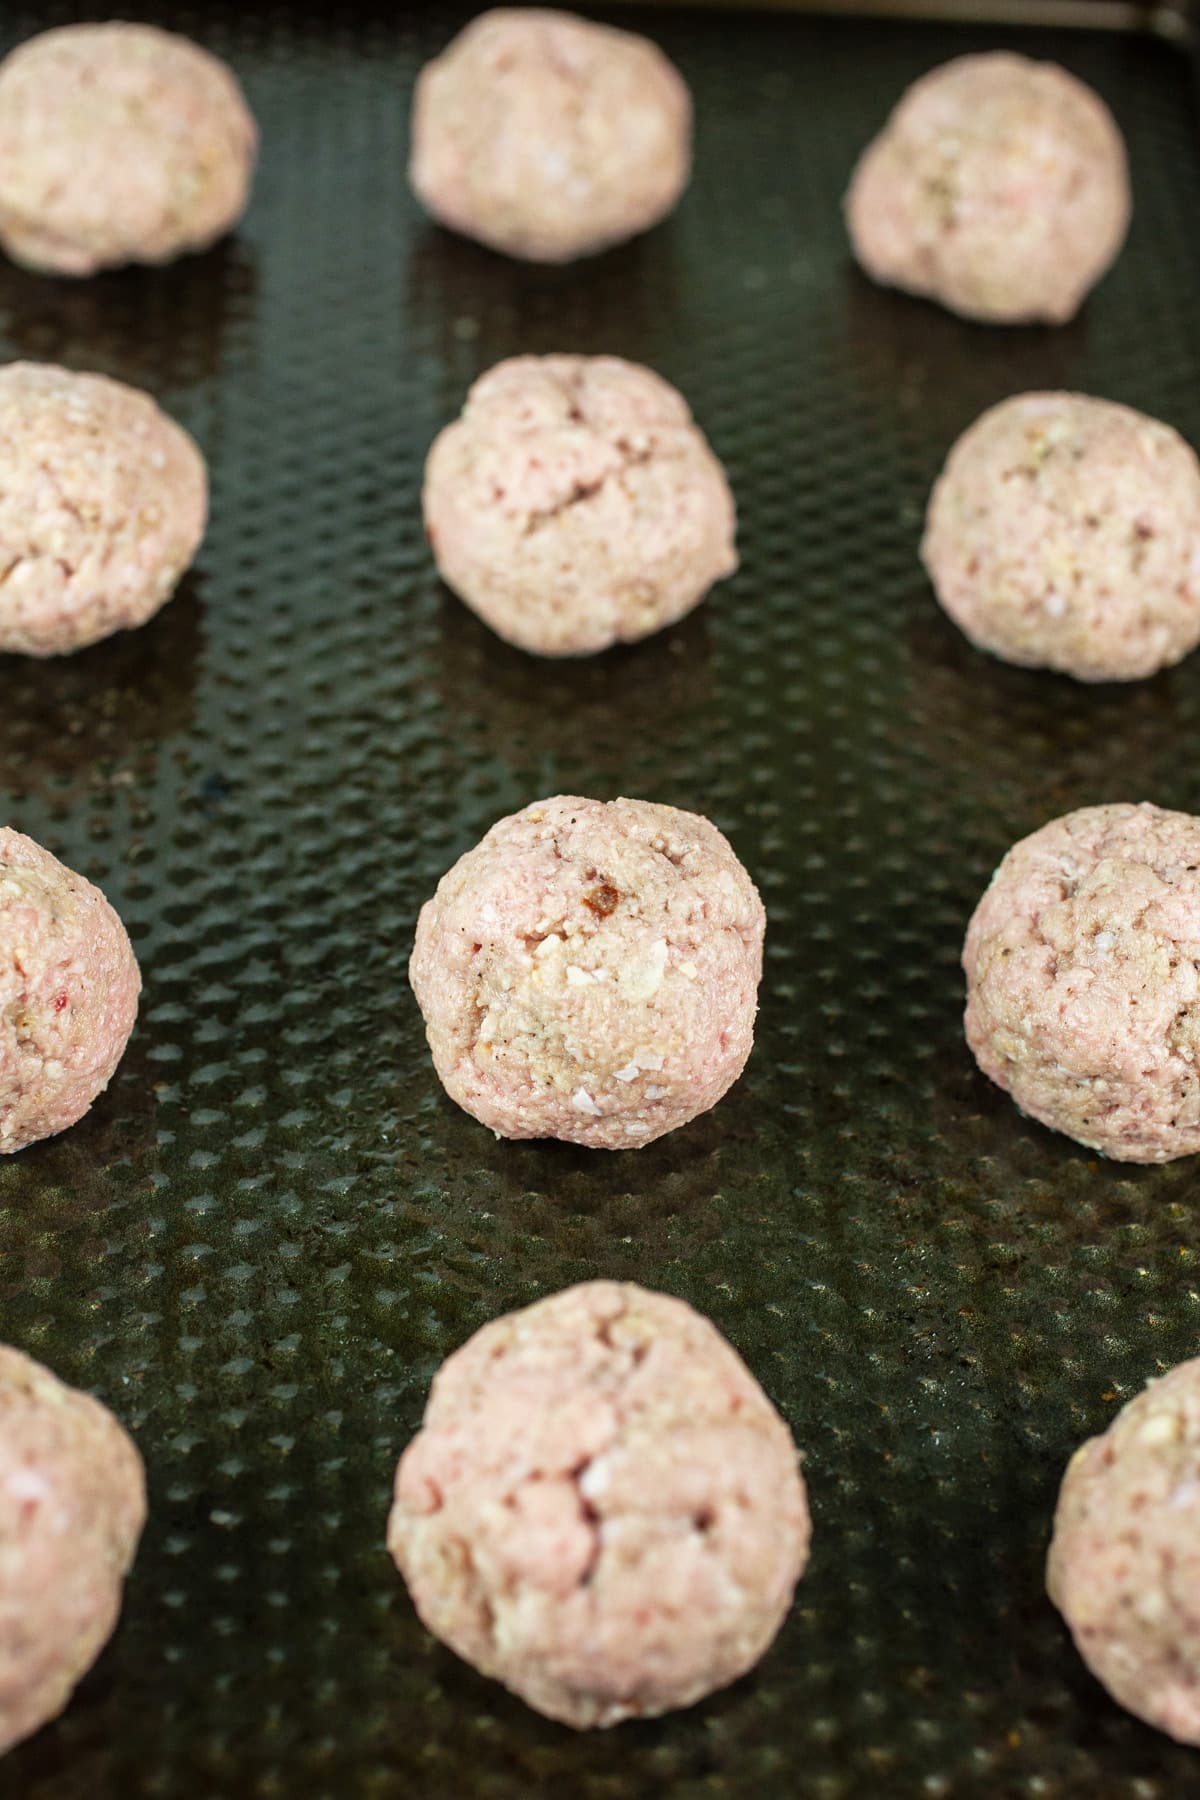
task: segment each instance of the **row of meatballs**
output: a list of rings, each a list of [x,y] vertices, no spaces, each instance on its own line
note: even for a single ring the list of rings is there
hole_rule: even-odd
[[[809,1558],[811,1527],[805,1480],[789,1429],[745,1364],[710,1322],[682,1301],[629,1284],[593,1280],[488,1323],[447,1360],[435,1378],[422,1425],[398,1463],[386,1541],[425,1626],[467,1661],[547,1716],[577,1728],[605,1727],[691,1705],[753,1668],[778,1633]],[[0,1347],[0,1755],[60,1712],[114,1629],[147,1510],[143,1465],[133,1442],[107,1409],[16,1350]],[[1200,1637],[1191,1600],[1200,1567],[1200,1359],[1179,1366],[1126,1405],[1106,1431],[1075,1452],[1061,1486],[1047,1568],[1048,1587],[1089,1666],[1121,1704],[1182,1741],[1200,1742]]]
[[[861,264],[876,280],[936,299],[967,316],[998,322],[1067,320],[1121,250],[1132,206],[1121,132],[1100,99],[1063,69],[996,53],[957,59],[914,83],[858,164],[845,203],[851,239]],[[412,104],[410,179],[415,195],[440,222],[512,257],[562,263],[644,232],[671,212],[689,183],[692,159],[692,102],[685,80],[656,46],[640,36],[547,9],[498,9],[476,18],[418,77]],[[24,43],[0,65],[0,243],[14,259],[33,269],[79,277],[131,262],[156,263],[209,246],[236,223],[246,207],[257,153],[258,133],[237,79],[224,63],[185,38],[146,26],[113,23],[53,29]]]
[[[436,1070],[450,1098],[502,1138],[554,1138],[608,1151],[640,1148],[714,1107],[742,1073],[753,1043],[766,917],[757,889],[727,840],[708,819],[654,802],[555,796],[500,821],[448,871],[419,915],[409,971]],[[980,1066],[1030,1116],[1119,1161],[1162,1163],[1200,1150],[1200,818],[1142,803],[1086,807],[1047,824],[1010,850],[976,909],[965,938],[966,1036]],[[0,1154],[18,1152],[77,1123],[112,1077],[134,1026],[142,979],[124,924],[99,890],[26,836],[0,827]]]
[[[737,566],[734,502],[725,475],[680,395],[656,374],[615,357],[558,355],[505,360],[473,384],[461,417],[440,433],[427,458],[422,503],[427,536],[443,579],[499,636],[534,655],[580,655],[639,639],[680,619]],[[1052,668],[1089,681],[1135,679],[1177,662],[1200,642],[1200,461],[1173,429],[1112,402],[1070,394],[1025,394],[1002,402],[981,417],[954,446],[930,497],[921,552],[940,601],[974,643],[1014,663]],[[191,438],[146,395],[123,384],[46,365],[16,363],[0,368],[0,650],[44,657],[71,652],[148,620],[170,597],[200,547],[207,520],[208,482],[204,459]]]
[[[680,395],[657,375],[614,357],[556,356],[512,358],[487,372],[471,388],[462,416],[438,435],[427,460],[422,498],[426,532],[442,578],[498,635],[522,650],[542,656],[582,655],[640,639],[679,620],[737,566],[735,505],[725,474]],[[1109,400],[1068,393],[1031,393],[1013,396],[984,413],[955,443],[929,498],[921,555],[942,607],[976,646],[1014,664],[1051,669],[1090,682],[1134,680],[1177,663],[1200,643],[1200,459],[1172,427]]]
[[[873,279],[940,302],[962,315],[990,322],[1065,322],[1111,265],[1125,241],[1131,210],[1127,157],[1121,133],[1100,97],[1059,67],[1003,53],[957,58],[913,84],[858,163],[846,198],[846,219],[856,257]],[[477,17],[419,76],[413,103],[411,183],[428,212],[450,227],[512,257],[560,263],[593,253],[655,225],[675,207],[691,175],[692,106],[686,83],[657,47],[640,37],[547,10],[501,9]]]

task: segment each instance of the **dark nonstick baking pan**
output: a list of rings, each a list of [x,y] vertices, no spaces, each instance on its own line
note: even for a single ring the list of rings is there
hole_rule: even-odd
[[[976,655],[938,612],[915,557],[924,496],[951,440],[986,404],[1033,385],[1087,389],[1160,415],[1200,442],[1200,148],[1188,57],[1152,36],[670,10],[635,15],[683,67],[698,99],[697,177],[677,216],[642,241],[571,269],[524,268],[445,235],[423,220],[404,185],[408,95],[416,71],[465,14],[284,4],[156,12],[235,63],[264,129],[261,174],[245,227],[202,259],[71,284],[0,268],[0,352],[103,370],[151,389],[201,440],[213,469],[213,523],[194,578],[147,629],[59,663],[0,659],[0,814],[102,884],[129,923],[147,982],[138,1032],[112,1089],[75,1131],[0,1164],[0,1334],[104,1398],[133,1429],[149,1466],[152,1513],[118,1636],[61,1721],[0,1763],[4,1800],[526,1800],[1170,1799],[1200,1791],[1198,1760],[1116,1710],[1086,1673],[1042,1590],[1054,1495],[1068,1454],[1153,1373],[1200,1348],[1197,1164],[1116,1166],[1036,1127],[976,1073],[962,1040],[959,950],[968,913],[1009,842],[1070,806],[1126,798],[1200,810],[1200,656],[1148,683],[1091,690]],[[542,1720],[443,1652],[420,1628],[383,1548],[390,1479],[440,1358],[491,1315],[600,1272],[680,1293],[716,1319],[783,1410],[807,1456],[816,1550],[789,1623],[758,1673],[688,1714],[581,1738]],[[637,1154],[498,1142],[441,1095],[404,974],[418,904],[495,817],[553,791],[652,797],[711,814],[756,876],[771,916],[758,1043],[745,1077],[716,1111]],[[614,351],[652,364],[681,387],[729,470],[741,512],[742,571],[682,626],[640,647],[576,665],[539,664],[501,646],[440,588],[422,540],[417,496],[424,451],[477,372],[513,351]],[[1128,251],[1074,324],[1059,330],[984,330],[866,284],[849,263],[838,206],[855,155],[909,79],[949,54],[1001,44],[1057,58],[1101,91],[1129,136],[1137,205]],[[4,46],[74,12],[19,5],[3,13]]]

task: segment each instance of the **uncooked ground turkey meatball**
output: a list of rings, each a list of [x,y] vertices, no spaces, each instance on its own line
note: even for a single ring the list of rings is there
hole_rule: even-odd
[[[446,1362],[435,1379],[422,1428],[400,1461],[387,1541],[425,1625],[477,1669],[500,1680],[536,1710],[579,1729],[686,1707],[746,1672],[763,1655],[783,1621],[808,1558],[810,1526],[805,1487],[790,1432],[743,1363],[711,1324],[680,1301],[628,1284],[594,1280],[488,1324]]]
[[[1086,681],[1135,680],[1179,661],[1200,642],[1200,465],[1194,452],[1171,427],[1110,401],[1066,393],[1033,393],[1010,398],[982,415],[957,441],[930,498],[922,554],[941,605],[975,645],[1013,663],[1051,668]]]
[[[1132,206],[1124,141],[1106,105],[1087,87],[1058,66],[1000,52],[959,58],[940,66],[913,84],[858,164],[845,202],[850,235],[858,262],[876,281],[939,301],[957,313],[987,322],[1066,321],[1115,259],[1126,236]]]
[[[613,357],[518,357],[499,364],[473,385],[461,418],[440,433],[427,460],[423,496],[426,531],[440,571],[447,584],[502,638],[531,653],[552,656],[588,654],[643,637],[678,620],[698,604],[713,584],[736,569],[734,502],[723,470],[677,391],[649,370]]]
[[[606,1149],[637,1148],[712,1108],[741,1073],[752,1044],[766,917],[757,890],[723,835],[706,819],[667,806],[627,799],[608,802],[555,796],[502,820],[448,872],[420,915],[409,973],[438,1073],[452,1099],[499,1134],[511,1138],[554,1137]]]
[[[65,1385],[29,1356],[0,1345],[0,1755],[58,1715],[112,1633],[120,1611],[124,1578],[131,1564],[146,1516],[144,1473],[138,1452],[120,1424],[98,1401]]]
[[[99,890],[30,839],[10,829],[0,828],[0,1154],[11,1153],[63,1130],[81,1118],[108,1083],[119,1062],[135,1022],[141,983],[137,962],[122,922]]]
[[[971,920],[963,955],[968,991],[965,1034],[982,1070],[1034,1118],[1111,1157],[1131,1162],[1161,1162],[1200,1151],[1200,818],[1148,805],[1114,804],[1081,809],[1044,826],[1009,850]]]
[[[419,200],[442,224],[514,257],[557,263],[594,252],[650,228],[672,210],[688,182],[691,156],[691,99],[683,79],[659,49],[645,38],[559,12],[539,9],[498,9],[475,18],[418,77],[413,106],[410,181]]]
[[[16,363],[0,368],[0,651],[45,656],[74,652],[121,630],[140,626],[168,600],[202,540],[207,516],[207,472],[202,456],[190,437],[144,393],[102,376],[76,373],[49,365]]]
[[[0,66],[0,242],[13,259],[36,269],[78,277],[130,262],[159,263],[208,246],[230,229],[245,209],[256,154],[257,132],[236,79],[223,63],[186,38],[144,25],[118,23],[66,26],[40,34],[18,47]]]
[[[1200,1745],[1200,1622],[1195,1601],[1200,1588],[1200,1358],[1180,1364],[1124,1407],[1106,1431],[1083,1445],[1070,1460],[1060,1492],[1047,1568],[1048,1588],[1089,1668],[1123,1707],[1182,1742]]]

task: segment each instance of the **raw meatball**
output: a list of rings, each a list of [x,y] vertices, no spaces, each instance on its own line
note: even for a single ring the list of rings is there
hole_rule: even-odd
[[[39,270],[79,277],[129,262],[159,263],[208,246],[228,231],[244,212],[255,160],[257,132],[236,79],[226,65],[187,39],[146,25],[110,23],[52,29],[20,45],[0,66],[0,241],[14,260]]]
[[[14,1349],[0,1345],[0,1755],[58,1715],[112,1633],[120,1611],[123,1585],[146,1518],[145,1482],[140,1455],[121,1425],[98,1401],[63,1384],[41,1365]]]
[[[691,102],[685,82],[659,49],[643,37],[550,10],[500,9],[476,17],[418,77],[413,106],[410,182],[420,202],[443,224],[507,254],[535,261],[563,263],[647,230],[672,211],[690,178]]]
[[[1131,201],[1124,141],[1108,109],[1095,93],[1058,66],[1000,52],[959,58],[933,70],[910,88],[857,165],[846,200],[847,221],[856,257],[869,275],[879,282],[939,301],[954,312],[988,322],[1066,322],[1116,258],[1128,230]]]
[[[141,984],[139,969],[124,926],[101,892],[27,837],[0,826],[0,1154],[13,1152],[62,1131],[80,1119],[107,1085],[122,1056],[135,1021]]]
[[[1004,858],[970,923],[963,955],[968,987],[965,1034],[983,1072],[1010,1093],[1024,1113],[1094,1149],[1126,1162],[1162,1162],[1200,1151],[1200,819],[1148,805],[1115,804],[1085,808],[1055,820],[1018,843]]]
[[[1104,1434],[1088,1441],[1071,1457],[1061,1489],[1046,1572],[1049,1595],[1062,1613],[1089,1668],[1122,1706],[1181,1741],[1200,1745],[1200,1624],[1195,1601],[1200,1587],[1200,1358],[1181,1364],[1125,1406]]]
[[[810,1529],[805,1487],[790,1432],[744,1364],[711,1324],[682,1302],[629,1284],[594,1280],[487,1324],[445,1363],[435,1378],[422,1429],[400,1460],[387,1540],[425,1626],[466,1660],[544,1714],[577,1728],[605,1726],[689,1705],[740,1677],[761,1658],[780,1627],[808,1558]]]
[[[1085,681],[1134,680],[1177,662],[1200,642],[1200,461],[1174,429],[1118,404],[1073,394],[1035,393],[1008,399],[981,416],[956,443],[930,498],[922,554],[942,607],[976,645],[1016,664],[1051,668]]]
[[[723,471],[678,392],[649,370],[612,357],[528,356],[501,362],[473,385],[461,418],[440,433],[427,460],[423,498],[426,531],[443,579],[499,636],[527,651],[545,656],[585,655],[656,632],[692,610],[715,582],[737,567],[734,503]]]
[[[70,652],[148,620],[167,600],[201,544],[207,517],[207,475],[203,458],[191,438],[144,393],[98,375],[78,374],[49,365],[14,363],[0,369],[0,650],[43,657]]]
[[[556,796],[502,820],[448,872],[420,914],[410,972],[437,1071],[453,1100],[505,1138],[555,1137],[598,1148],[637,1148],[712,1108],[741,1073],[751,1049],[766,916],[758,892],[724,836],[707,819],[666,806],[626,798],[610,802]]]

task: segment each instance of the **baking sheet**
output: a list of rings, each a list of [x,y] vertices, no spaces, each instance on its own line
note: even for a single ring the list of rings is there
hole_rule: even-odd
[[[512,265],[426,225],[404,189],[407,99],[414,73],[466,14],[309,4],[155,11],[235,62],[264,129],[263,167],[245,228],[203,259],[73,285],[0,269],[0,351],[103,370],[148,387],[200,438],[213,466],[213,524],[195,576],[151,627],[58,665],[0,659],[0,813],[102,884],[129,923],[147,982],[140,1026],[114,1086],[80,1128],[0,1166],[0,1333],[105,1398],[134,1430],[149,1466],[152,1511],[120,1633],[62,1721],[0,1764],[0,1794],[26,1800],[367,1800],[605,1800],[989,1796],[1166,1800],[1200,1786],[1195,1758],[1117,1712],[1086,1674],[1042,1592],[1042,1559],[1062,1464],[1151,1373],[1198,1349],[1197,1168],[1110,1165],[1026,1122],[974,1070],[961,1038],[958,951],[969,910],[1009,842],[1069,806],[1125,798],[1200,810],[1200,657],[1145,685],[1091,690],[980,658],[939,615],[914,556],[924,496],[951,439],[983,406],[1025,386],[1075,386],[1146,408],[1200,441],[1200,155],[1187,59],[1148,39],[684,12],[639,13],[696,89],[697,178],[676,219],[641,242],[565,271]],[[701,1306],[744,1353],[806,1449],[816,1549],[788,1626],[757,1674],[688,1714],[582,1739],[540,1720],[423,1634],[382,1547],[391,1472],[441,1357],[494,1313],[595,1273],[643,1280]],[[417,908],[446,866],[498,816],[548,792],[643,795],[710,813],[757,877],[771,916],[758,1045],[744,1080],[714,1113],[635,1155],[497,1143],[440,1094],[403,973]],[[506,353],[566,348],[631,355],[680,385],[729,470],[741,511],[742,572],[683,626],[641,647],[575,666],[542,666],[503,648],[439,587],[421,540],[417,497],[424,450],[475,374]],[[1057,57],[1107,96],[1130,139],[1138,210],[1127,254],[1075,325],[990,332],[870,287],[849,265],[838,204],[854,156],[909,79],[947,54],[1001,43]],[[4,46],[74,11],[18,5],[1,20]]]

